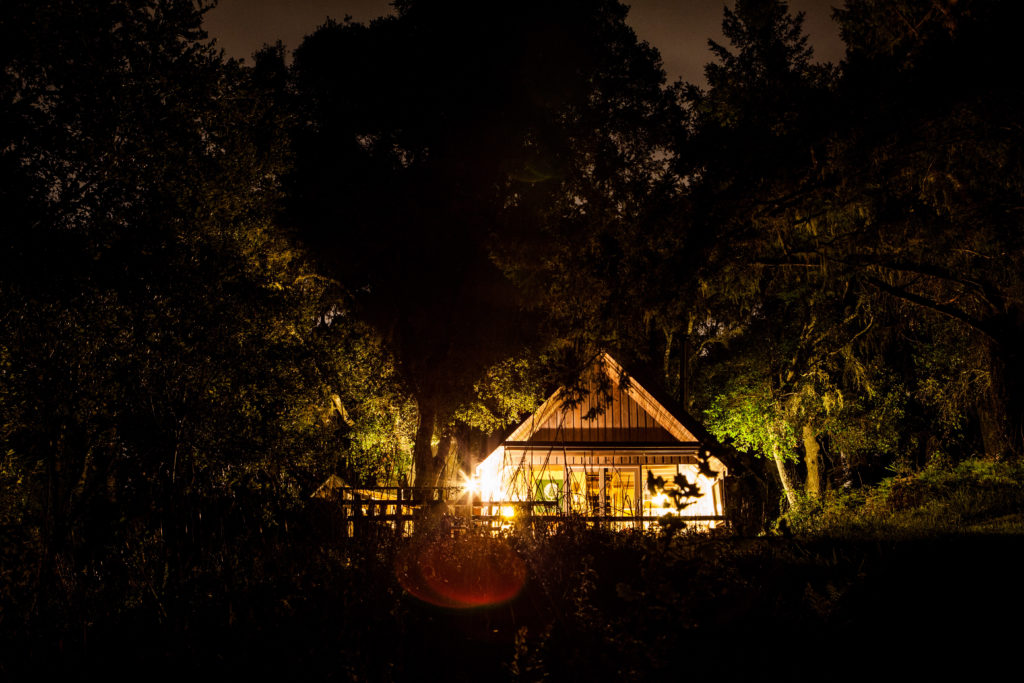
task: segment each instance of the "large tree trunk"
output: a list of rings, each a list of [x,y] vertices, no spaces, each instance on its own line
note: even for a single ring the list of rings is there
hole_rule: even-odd
[[[993,387],[988,394],[980,399],[976,407],[979,429],[981,436],[983,449],[986,456],[998,458],[1011,451],[1007,435],[1008,431],[1005,416],[1005,411],[1001,401]]]
[[[791,509],[796,509],[799,502],[792,479],[786,467],[781,451],[777,446],[772,449],[772,456],[777,468],[778,474],[789,505]]]
[[[433,406],[424,401],[419,401],[420,422],[416,433],[413,452],[415,473],[414,486],[419,487],[436,486],[436,472],[434,466],[434,457],[432,449],[432,442],[435,426],[436,411]]]
[[[817,442],[815,432],[809,424],[804,424],[802,430],[802,436],[805,452],[805,460],[807,475],[805,486],[806,495],[811,498],[820,498],[824,492],[823,462],[821,456],[819,443]]]
[[[420,421],[416,434],[414,446],[414,460],[415,474],[414,485],[418,487],[435,487],[439,485],[439,479],[442,474],[452,474],[442,472],[448,458],[452,442],[452,435],[445,434],[441,436],[436,452],[433,447],[433,440],[438,428],[438,423],[444,424],[443,419],[439,420],[436,408],[428,402],[420,401]]]
[[[1024,335],[1017,319],[1024,313],[1002,321],[995,329],[994,339],[989,352],[990,384],[988,392],[978,403],[979,425],[986,455],[993,457],[1024,457],[1024,378],[1024,356],[1022,352]]]
[[[448,460],[453,440],[452,436],[448,434],[444,434],[440,437],[434,460],[434,474],[435,486],[444,484],[451,479],[454,473],[447,470]]]

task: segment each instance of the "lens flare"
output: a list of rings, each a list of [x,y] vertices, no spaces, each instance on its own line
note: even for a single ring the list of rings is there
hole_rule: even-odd
[[[396,567],[397,580],[408,593],[425,602],[447,608],[476,608],[498,605],[516,597],[525,583],[526,571],[523,561],[503,540],[485,536],[466,536],[457,538],[437,538],[427,542],[414,542],[403,554]]]

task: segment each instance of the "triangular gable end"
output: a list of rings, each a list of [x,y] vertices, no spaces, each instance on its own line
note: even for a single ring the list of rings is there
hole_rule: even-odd
[[[512,432],[504,443],[562,443],[585,442],[620,443],[670,443],[675,442],[695,444],[704,440],[698,425],[688,425],[674,412],[667,408],[633,378],[608,354],[604,353],[596,359],[591,372],[603,372],[611,382],[611,397],[605,397],[604,410],[594,412],[590,419],[586,417],[597,405],[597,377],[585,378],[587,392],[579,404],[566,407],[566,394],[560,389],[550,396],[537,411]]]

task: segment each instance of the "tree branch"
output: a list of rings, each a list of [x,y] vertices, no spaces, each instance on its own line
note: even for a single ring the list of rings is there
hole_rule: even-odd
[[[936,302],[924,296],[910,292],[903,288],[890,285],[876,278],[869,277],[865,280],[873,286],[895,297],[928,309],[964,323],[970,327],[984,334],[995,342],[995,338],[984,322],[955,307]]]

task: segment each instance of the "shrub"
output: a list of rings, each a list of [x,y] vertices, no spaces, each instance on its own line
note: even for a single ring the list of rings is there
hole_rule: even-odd
[[[789,526],[799,533],[829,536],[866,535],[909,536],[986,531],[1024,533],[1024,518],[1018,513],[1024,505],[1024,467],[1020,463],[973,459],[954,464],[943,463],[931,465],[918,472],[891,477],[873,487],[829,492],[823,499],[786,515]]]

